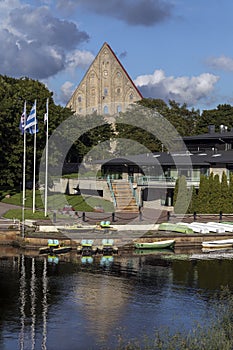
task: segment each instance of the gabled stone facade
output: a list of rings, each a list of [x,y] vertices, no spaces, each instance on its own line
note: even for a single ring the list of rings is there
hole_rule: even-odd
[[[104,43],[98,54],[89,68],[84,77],[67,104],[67,107],[71,108],[75,113],[84,115],[92,113],[96,111],[99,114],[106,116],[112,116],[120,112],[125,112],[129,105],[142,99],[142,96],[136,87],[126,71],[108,44]]]

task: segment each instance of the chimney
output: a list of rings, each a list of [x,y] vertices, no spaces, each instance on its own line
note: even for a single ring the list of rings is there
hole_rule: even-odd
[[[208,128],[208,133],[212,134],[215,133],[215,125],[209,125]]]

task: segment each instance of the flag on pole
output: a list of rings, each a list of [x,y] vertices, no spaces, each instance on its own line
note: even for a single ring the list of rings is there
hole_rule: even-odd
[[[39,131],[38,126],[38,124],[36,116],[36,101],[35,101],[33,106],[26,121],[26,125],[24,129],[24,130],[28,130],[30,134],[34,134],[38,132]]]
[[[47,111],[44,115],[44,124],[46,124],[48,120],[48,115]]]
[[[49,107],[48,109],[49,102],[49,98],[47,98],[46,105],[46,112],[44,116],[44,121],[46,128],[46,151],[45,168],[45,201],[44,205],[45,213],[45,217],[47,216],[48,192],[48,129]]]
[[[19,128],[22,134],[24,134],[25,130],[26,118],[27,120],[26,111],[26,100],[24,103],[24,109],[22,114],[20,120]]]

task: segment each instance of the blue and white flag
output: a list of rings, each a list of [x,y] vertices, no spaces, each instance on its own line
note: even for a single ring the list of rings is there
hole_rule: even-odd
[[[38,132],[39,131],[38,126],[38,124],[36,116],[36,99],[34,103],[34,104],[28,116],[24,130],[28,130],[30,134],[34,134]]]
[[[24,106],[24,110],[21,116],[20,121],[19,128],[22,134],[24,134],[25,130],[26,120],[27,119],[26,112],[26,102],[25,100]]]

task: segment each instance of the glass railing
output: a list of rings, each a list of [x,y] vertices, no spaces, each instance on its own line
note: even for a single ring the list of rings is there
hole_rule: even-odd
[[[149,183],[150,182],[161,182],[174,183],[176,182],[176,178],[172,177],[158,176],[143,176],[137,178],[137,184],[140,185],[145,185]],[[200,177],[196,177],[194,178],[190,177],[186,177],[186,181],[190,183],[190,182],[193,183],[200,182]]]

